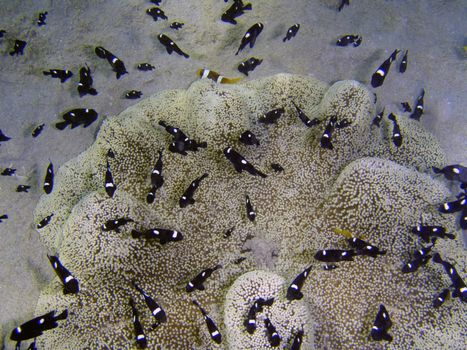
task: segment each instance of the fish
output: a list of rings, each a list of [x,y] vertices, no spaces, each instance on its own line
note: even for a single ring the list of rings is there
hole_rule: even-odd
[[[0,30],[0,38],[3,38],[5,33],[7,32],[4,30]]]
[[[188,188],[185,191],[179,200],[179,204],[180,208],[184,208],[195,203],[193,196],[195,192],[199,186],[202,180],[208,177],[208,173],[204,173],[204,174],[192,181]]]
[[[137,291],[141,293],[141,294],[144,298],[145,302],[151,313],[159,324],[164,323],[167,321],[167,317],[165,312],[161,306],[152,298],[141,288],[133,281],[133,285]]]
[[[205,321],[211,338],[215,343],[220,344],[221,344],[222,340],[222,337],[216,324],[214,321],[201,306],[196,300],[192,300],[193,304],[197,306],[201,312],[203,316]]]
[[[465,196],[461,196],[461,197],[454,201],[448,202],[446,202],[439,206],[438,211],[442,213],[454,213],[459,211],[466,207],[467,203],[467,200]]]
[[[137,99],[141,98],[143,92],[135,90],[131,90],[125,93],[125,98],[128,99]]]
[[[216,266],[212,268],[208,268],[202,271],[198,274],[191,280],[188,282],[185,288],[186,292],[190,293],[197,289],[201,291],[205,290],[204,282],[210,277],[213,272],[223,267],[220,265],[216,265]]]
[[[353,258],[356,254],[354,250],[346,250],[332,249],[328,249],[326,250],[320,250],[315,254],[314,258],[319,261],[326,262],[352,261],[353,261]]]
[[[276,347],[280,345],[281,339],[281,338],[277,332],[276,328],[274,326],[271,322],[269,318],[264,318],[268,338],[269,342],[272,347]]]
[[[18,185],[16,189],[16,192],[23,192],[30,193],[28,192],[31,187],[32,186],[26,185]]]
[[[323,270],[328,271],[333,270],[337,268],[338,268],[338,266],[334,264],[326,264],[322,266]]]
[[[152,17],[154,21],[157,21],[160,17],[160,19],[167,20],[168,19],[163,10],[158,7],[153,7],[146,10],[146,13]]]
[[[407,102],[402,102],[401,105],[404,112],[412,112],[412,109],[409,103]]]
[[[229,238],[234,230],[235,228],[236,227],[232,227],[230,228],[225,231],[224,230],[223,237],[225,238]]]
[[[0,218],[0,223],[4,221],[2,220],[4,220],[8,219],[8,215],[4,214],[5,215],[1,215]]]
[[[44,191],[46,194],[50,194],[52,192],[54,181],[54,174],[53,165],[50,161],[49,164],[47,168],[43,186]]]
[[[392,121],[393,125],[392,136],[392,140],[393,142],[396,147],[400,147],[402,143],[402,138],[403,140],[401,133],[400,128],[395,115],[392,113],[391,113],[388,115],[388,119]]]
[[[16,169],[10,168],[6,168],[2,171],[1,175],[4,176],[11,176],[15,175]]]
[[[297,23],[293,25],[287,30],[286,36],[283,38],[283,42],[290,40],[296,35],[300,27],[300,24]]]
[[[425,91],[423,88],[422,91],[420,95],[417,99],[415,106],[414,111],[409,117],[418,121],[419,121],[421,116],[423,115],[424,109],[424,99]]]
[[[5,135],[2,131],[1,129],[0,131],[0,142],[5,142],[11,139],[11,138]]]
[[[55,272],[64,286],[63,289],[64,294],[74,294],[78,293],[80,289],[78,280],[71,274],[71,272],[62,265],[58,257],[56,256],[47,255],[48,258]]]
[[[245,48],[245,46],[249,44],[251,49],[252,47],[253,49],[256,40],[259,35],[262,31],[264,27],[263,23],[258,22],[249,28],[243,37],[241,41],[241,43],[236,53],[237,56],[239,52]]]
[[[172,54],[172,52],[176,52],[177,54],[181,55],[186,58],[189,58],[190,56],[181,50],[174,41],[164,34],[159,34],[158,37],[159,42],[165,47],[168,54]]]
[[[310,120],[304,112],[292,101],[292,103],[296,109],[298,118],[300,119],[305,126],[309,127],[309,128],[319,124],[320,122],[321,121],[317,118],[312,119],[314,120]]]
[[[129,304],[132,310],[133,319],[133,323],[136,335],[136,342],[138,347],[141,348],[147,348],[147,339],[143,328],[139,319],[139,314],[132,297],[130,297],[129,302]]]
[[[40,26],[46,25],[46,17],[48,13],[49,12],[40,12],[38,16],[37,25]]]
[[[433,303],[433,307],[435,308],[439,308],[446,300],[449,296],[449,292],[450,292],[448,288],[445,288],[440,292],[434,300]]]
[[[354,47],[357,47],[361,45],[362,41],[362,36],[358,35],[348,34],[349,35],[345,35],[338,39],[336,43],[337,46],[343,46],[341,47],[347,46],[352,43]]]
[[[235,0],[233,4],[221,15],[221,19],[222,21],[236,25],[237,23],[238,22],[234,19],[244,14],[244,11],[248,10],[252,10],[252,6],[251,3],[244,4],[242,0]]]
[[[153,169],[151,173],[151,183],[152,187],[146,198],[149,204],[153,203],[157,189],[161,188],[164,182],[164,179],[162,175],[162,169],[163,165],[162,156],[162,150],[159,150],[159,156]]]
[[[341,0],[341,2],[338,8],[339,13],[343,8],[345,5],[349,6],[350,4],[350,0]]]
[[[53,213],[45,217],[38,223],[36,227],[37,229],[41,229],[49,224],[51,220],[54,215]]]
[[[430,260],[431,256],[417,256],[416,258],[411,261],[403,265],[402,270],[403,273],[411,273],[416,271],[422,266],[426,265],[429,260]]]
[[[248,76],[248,73],[254,70],[257,66],[261,64],[263,60],[253,57],[252,57],[247,60],[242,62],[238,65],[238,71]]]
[[[21,41],[23,40],[16,39],[14,45],[13,49],[10,53],[9,51],[10,56],[16,55],[16,56],[25,54],[24,53],[24,48],[26,47],[27,43],[26,41]]]
[[[120,227],[127,224],[127,223],[131,223],[135,221],[129,218],[117,218],[119,219],[114,219],[108,220],[103,224],[101,226],[102,231],[107,232],[111,231],[115,231],[116,233],[120,233]]]
[[[373,326],[370,334],[373,340],[378,341],[385,340],[391,342],[393,338],[388,332],[389,328],[392,326],[392,322],[386,309],[384,305],[381,304],[378,312]]]
[[[278,109],[274,109],[264,114],[262,118],[261,116],[258,120],[259,123],[268,124],[275,124],[282,115],[284,112],[284,108],[276,108]]]
[[[115,155],[112,149],[108,149],[107,156],[108,157],[114,159],[115,159]]]
[[[456,269],[452,264],[447,261],[442,259],[439,253],[435,253],[432,258],[434,262],[442,265],[445,271],[449,277],[452,283],[454,290],[452,293],[453,298],[459,297],[462,302],[467,302],[467,286],[458,273]]]
[[[77,89],[80,97],[82,97],[86,95],[86,94],[93,95],[93,96],[98,94],[97,93],[96,89],[92,87],[93,81],[90,68],[89,68],[86,63],[85,66],[80,68],[79,72],[80,80]]]
[[[141,71],[150,71],[155,69],[155,66],[152,65],[148,63],[141,63],[137,65],[137,69]]]
[[[442,169],[433,166],[432,169],[435,174],[442,174],[446,177],[445,178],[451,181],[454,181],[467,182],[467,167],[465,167],[459,164],[452,164],[454,165],[449,165],[442,168]]]
[[[233,263],[237,265],[246,260],[248,258],[244,257],[240,257],[233,261]]]
[[[158,239],[161,245],[165,245],[166,243],[179,241],[183,240],[183,235],[181,232],[174,230],[158,228],[152,228],[154,229],[144,230],[145,231],[132,230],[131,234],[133,238],[137,238],[144,237],[147,239],[151,239],[155,238]]]
[[[260,144],[259,140],[257,138],[251,131],[247,130],[240,135],[239,140],[241,142],[246,145],[254,145],[259,146]]]
[[[47,76],[51,76],[52,78],[56,78],[60,79],[61,83],[63,83],[73,76],[73,74],[72,72],[68,70],[56,69],[50,69],[47,71],[43,71],[43,75]]]
[[[16,341],[19,343],[24,340],[35,338],[43,334],[44,331],[53,329],[59,326],[57,321],[66,319],[68,315],[67,308],[64,311],[55,316],[56,310],[51,311],[45,314],[32,319],[15,328],[12,332],[10,336],[10,340]]]
[[[186,151],[190,151],[197,152],[199,148],[207,148],[207,142],[198,142],[194,140],[189,139],[179,128],[174,127],[167,124],[163,121],[159,121],[159,125],[163,126],[167,132],[173,136],[173,141],[169,147],[169,151],[181,154],[185,156],[188,155]]]
[[[45,125],[44,123],[42,124],[41,124],[35,127],[33,131],[32,132],[32,137],[34,138],[38,137],[43,130],[43,129]]]
[[[170,28],[177,30],[183,27],[184,25],[184,23],[175,21],[170,24]]]
[[[267,178],[267,175],[258,170],[249,162],[241,155],[231,147],[226,147],[223,151],[225,156],[232,164],[237,172],[240,173],[244,170],[254,176],[258,175],[263,178]]]
[[[245,195],[246,201],[246,211],[248,219],[252,222],[254,222],[257,214],[253,207],[250,199],[248,195]]]
[[[332,116],[329,120],[323,133],[320,140],[320,144],[322,148],[330,149],[331,150],[334,148],[332,142],[331,143],[332,135],[332,134],[336,126],[337,121],[337,117],[336,116]]]
[[[287,291],[286,298],[290,301],[296,300],[300,300],[303,298],[303,294],[301,290],[306,279],[307,278],[312,267],[312,265],[308,267],[298,275],[295,278],[288,288]]]
[[[276,172],[280,172],[284,171],[284,169],[280,164],[276,163],[271,163],[271,168]]]
[[[398,53],[401,52],[397,49],[393,51],[393,52],[388,59],[385,60],[379,67],[372,76],[371,80],[371,84],[373,88],[376,88],[382,85],[388,73],[392,63],[396,58]]]
[[[429,243],[430,241],[430,237],[434,237],[454,239],[455,235],[447,233],[445,228],[441,226],[418,225],[412,228],[411,232],[416,235],[420,237],[424,242]]]
[[[77,108],[63,114],[62,117],[65,121],[56,123],[56,128],[60,130],[64,130],[67,126],[71,125],[71,129],[73,129],[80,125],[81,125],[85,128],[92,124],[98,117],[97,112],[93,109]]]
[[[128,73],[124,64],[125,63],[109,51],[104,48],[100,46],[99,46],[95,48],[95,52],[98,57],[104,59],[106,59],[111,66],[113,70],[116,74],[116,78],[119,79],[123,75]]]
[[[261,298],[259,298],[255,300],[253,304],[250,308],[248,313],[247,318],[243,323],[246,328],[246,329],[249,334],[253,334],[256,329],[257,325],[256,320],[256,314],[263,311],[263,307],[266,306],[270,306],[274,303],[274,298],[265,299]]]
[[[356,250],[356,255],[365,255],[370,256],[374,258],[378,255],[384,255],[386,254],[386,250],[380,250],[378,247],[371,245],[365,241],[361,239],[354,237],[347,240],[350,246]]]
[[[114,182],[110,167],[109,161],[107,159],[106,171],[105,176],[105,180],[104,184],[105,190],[108,195],[108,196],[112,198],[117,187]]]
[[[226,84],[232,84],[236,83],[242,79],[241,77],[233,78],[227,78],[223,76],[218,73],[208,69],[200,69],[197,71],[197,75],[202,79],[208,79],[213,81],[217,83]]]
[[[399,71],[400,73],[404,73],[406,71],[407,67],[407,62],[408,50],[406,50],[402,59],[399,66]]]
[[[303,329],[301,330],[299,330],[295,336],[291,347],[290,350],[300,350],[301,348],[303,335],[304,333]]]

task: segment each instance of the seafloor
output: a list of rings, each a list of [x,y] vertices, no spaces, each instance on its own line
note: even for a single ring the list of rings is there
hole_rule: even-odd
[[[9,218],[0,224],[0,320],[4,339],[14,326],[30,318],[41,288],[54,276],[32,223],[32,213],[41,194],[43,174],[50,159],[58,167],[90,146],[102,121],[108,116],[115,115],[136,102],[123,98],[125,92],[132,89],[141,90],[145,97],[165,89],[185,88],[196,79],[196,69],[207,67],[229,77],[242,76],[237,70],[238,63],[252,56],[264,59],[262,64],[245,79],[259,78],[282,72],[310,75],[329,83],[345,79],[354,79],[368,85],[372,74],[394,49],[409,50],[408,69],[403,75],[393,66],[382,87],[376,89],[379,108],[402,114],[400,102],[409,101],[412,106],[421,89],[425,89],[425,113],[420,121],[438,137],[447,154],[449,162],[467,164],[467,124],[465,116],[466,78],[465,34],[467,30],[467,9],[465,0],[449,1],[432,0],[416,1],[355,0],[338,12],[339,0],[278,1],[274,0],[251,1],[254,9],[237,18],[237,25],[221,22],[220,17],[229,4],[221,0],[162,0],[161,5],[169,19],[156,22],[144,12],[153,4],[144,0],[18,1],[0,1],[0,29],[7,31],[0,41],[0,129],[12,139],[0,145],[0,168],[12,167],[17,169],[17,176],[0,178],[0,215],[7,214]],[[99,121],[87,128],[59,131],[53,126],[64,111],[78,107],[93,108],[99,112]],[[111,51],[126,63],[128,74],[117,80],[107,63],[94,54],[94,46],[102,46]],[[91,69],[98,95],[80,98],[76,90],[79,68],[86,63]],[[253,49],[248,48],[235,56],[241,37],[250,26],[259,21],[264,24],[264,29]],[[168,34],[190,55],[189,60],[175,54],[168,55],[155,36],[162,32]],[[63,84],[42,74],[43,70],[51,68],[70,69],[75,75]],[[344,34],[360,34],[364,40],[360,47],[337,47],[333,43]],[[15,38],[28,41],[23,56],[9,56]],[[295,23],[302,25],[297,36],[288,42],[282,42],[286,29]],[[157,67],[153,72],[139,72],[135,67],[140,62],[148,62]],[[39,27],[36,23],[38,12],[47,11],[47,25]],[[31,138],[31,130],[40,123],[47,124],[38,138]],[[32,186],[30,193],[15,193],[17,184],[28,184]],[[168,28],[172,21],[184,22],[185,26],[178,31]],[[5,341],[6,348],[12,348],[13,343]]]

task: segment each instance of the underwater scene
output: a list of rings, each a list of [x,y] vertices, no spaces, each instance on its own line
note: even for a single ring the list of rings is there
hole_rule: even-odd
[[[465,116],[467,89],[467,3],[463,0],[125,0],[0,0],[0,263],[0,349],[338,349],[439,349],[460,350],[467,349],[467,120]]]

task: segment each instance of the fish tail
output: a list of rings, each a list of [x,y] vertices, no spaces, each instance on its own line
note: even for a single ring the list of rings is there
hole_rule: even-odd
[[[196,72],[197,76],[201,77],[203,75],[204,69],[198,69]]]
[[[55,320],[65,320],[67,318],[68,314],[68,310],[66,308],[64,311],[55,317]]]
[[[434,166],[432,166],[432,169],[435,174],[438,174],[442,172],[443,171],[439,168]]]
[[[432,260],[436,263],[442,264],[443,262],[443,261],[439,253],[435,253],[432,258]]]
[[[131,233],[132,238],[138,238],[142,236],[144,234],[140,231],[136,230],[132,230]]]
[[[53,74],[51,72],[47,71],[43,71],[43,74],[47,76]]]
[[[229,78],[223,77],[222,81],[221,82],[221,83],[230,84],[234,84],[240,81],[241,79],[242,81],[242,77],[233,78]]]
[[[243,6],[243,10],[252,10],[252,6],[251,3],[247,3],[247,4]]]
[[[55,125],[57,129],[62,130],[64,130],[69,124],[69,122],[67,121],[62,121],[64,122],[59,122]]]

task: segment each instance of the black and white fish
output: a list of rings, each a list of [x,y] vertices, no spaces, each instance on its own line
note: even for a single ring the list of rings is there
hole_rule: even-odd
[[[9,339],[18,342],[17,346],[22,341],[35,338],[43,334],[44,331],[53,329],[59,326],[57,321],[66,319],[68,315],[68,311],[65,309],[61,314],[55,315],[56,311],[55,310],[43,315],[37,317],[30,320],[15,328],[12,332]]]
[[[373,340],[378,341],[385,340],[391,342],[393,338],[388,332],[389,328],[392,326],[392,322],[386,309],[384,305],[381,304],[373,326],[370,334]]]
[[[349,6],[350,4],[350,0],[341,0],[341,2],[338,8],[339,13],[343,8],[345,5]]]
[[[5,142],[11,139],[11,138],[5,135],[2,131],[1,129],[0,131],[0,142]]]
[[[80,81],[79,81],[77,89],[79,93],[79,96],[82,97],[87,94],[92,95],[97,95],[97,93],[96,89],[92,87],[93,81],[90,68],[89,68],[86,63],[85,66],[80,68],[79,74],[80,76]]]
[[[183,27],[184,25],[184,23],[175,21],[170,24],[170,28],[177,30]]]
[[[254,145],[259,146],[260,144],[259,140],[257,138],[251,131],[247,130],[240,135],[239,140],[241,142],[246,145]]]
[[[72,275],[70,271],[63,266],[57,256],[53,256],[47,255],[48,258],[55,272],[64,286],[63,290],[64,294],[75,294],[79,292],[79,283],[77,279]]]
[[[271,168],[276,172],[280,172],[284,171],[284,169],[280,164],[276,163],[271,163]]]
[[[141,63],[137,65],[137,69],[141,71],[150,71],[155,69],[155,66],[152,65],[148,63]]]
[[[158,7],[153,7],[146,10],[146,13],[152,17],[154,21],[157,21],[160,17],[160,19],[167,20],[167,16],[165,14],[163,10]]]
[[[452,164],[454,165],[449,165],[442,168],[442,169],[433,166],[432,169],[435,174],[442,174],[446,177],[445,178],[451,181],[459,181],[465,183],[467,182],[467,167],[463,166],[459,164]]]
[[[296,35],[300,27],[300,24],[297,23],[293,25],[287,30],[286,36],[283,38],[283,42],[290,40]]]
[[[191,280],[187,283],[186,288],[185,288],[188,293],[192,292],[196,289],[200,290],[201,291],[205,290],[204,282],[210,277],[213,272],[223,267],[220,265],[216,265],[215,267],[206,269],[202,271],[198,274]]]
[[[232,227],[230,228],[225,231],[224,230],[223,237],[225,238],[229,238],[234,230],[235,228],[236,227]]]
[[[4,176],[11,176],[15,175],[16,169],[10,168],[6,168],[2,171],[1,175]]]
[[[412,109],[409,103],[407,102],[402,102],[401,104],[403,112],[412,112]]]
[[[166,243],[179,241],[183,240],[183,235],[181,232],[174,230],[158,228],[154,228],[147,230],[142,231],[136,230],[132,230],[131,234],[133,238],[138,238],[143,237],[147,239],[158,239],[161,245],[165,245]]]
[[[178,46],[174,41],[164,34],[159,34],[158,37],[159,42],[165,47],[168,54],[172,54],[172,52],[176,52],[176,53],[185,57],[185,58],[189,58],[190,56],[181,50]]]
[[[415,104],[414,111],[409,117],[412,119],[419,121],[424,111],[424,99],[425,91],[423,88],[422,91]]]
[[[153,169],[151,173],[151,185],[152,187],[148,194],[146,199],[148,204],[153,203],[153,202],[155,198],[155,193],[157,189],[161,188],[164,182],[164,179],[162,173],[163,162],[162,159],[162,150],[159,150],[159,156]]]
[[[467,302],[467,287],[465,283],[458,273],[456,269],[452,264],[447,261],[442,259],[438,253],[433,254],[433,260],[434,262],[442,265],[446,273],[449,277],[452,283],[454,290],[452,293],[453,298],[459,297],[462,302]]]
[[[193,181],[191,183],[180,198],[179,203],[180,208],[184,208],[195,203],[193,196],[195,192],[199,186],[202,180],[208,177],[208,173],[204,173],[204,174],[197,178]]]
[[[27,43],[28,42],[24,41],[16,39],[14,44],[13,51],[9,52],[10,56],[16,55],[16,56],[25,54],[24,53],[24,48],[26,47]]]
[[[371,82],[372,88],[376,88],[382,85],[388,73],[392,63],[396,58],[399,51],[398,49],[395,49],[388,59],[385,60],[379,67],[372,76]]]
[[[449,292],[450,292],[448,288],[445,288],[440,292],[434,300],[433,303],[433,307],[435,308],[439,308],[446,300],[449,296]]]
[[[338,266],[334,264],[326,264],[322,266],[322,269],[326,271],[330,271],[335,269],[339,267]]]
[[[259,123],[268,124],[275,124],[282,115],[284,112],[284,108],[276,108],[278,109],[274,109],[266,113],[261,117],[258,120]]]
[[[48,13],[49,12],[40,12],[38,16],[37,25],[40,26],[46,25],[46,17]]]
[[[295,336],[291,347],[290,350],[300,350],[301,348],[303,336],[304,332],[302,328],[301,330],[299,330]]]
[[[244,11],[248,10],[252,10],[252,6],[251,3],[244,4],[242,0],[235,0],[233,4],[222,14],[221,19],[222,21],[236,25],[237,23],[238,22],[234,19],[244,14]]]
[[[221,344],[222,340],[222,337],[216,324],[214,321],[201,306],[196,300],[192,300],[193,304],[197,306],[201,312],[203,316],[205,321],[211,338],[215,343],[220,344]]]
[[[16,192],[21,192],[30,193],[28,192],[31,187],[32,186],[26,185],[18,185],[16,189]]]
[[[336,126],[337,122],[337,118],[336,116],[332,116],[329,120],[323,133],[320,140],[320,144],[322,148],[330,149],[331,150],[334,148],[332,142],[332,135]]]
[[[116,233],[120,233],[120,227],[127,224],[127,223],[131,223],[135,221],[129,218],[117,218],[119,219],[114,219],[108,220],[103,224],[101,226],[102,231],[106,232],[111,231],[115,231]]]
[[[37,229],[41,229],[49,224],[54,214],[53,213],[45,217],[38,223],[36,227]]]
[[[254,222],[257,214],[256,213],[255,209],[253,207],[250,199],[248,195],[245,195],[246,203],[246,208],[247,218],[252,222]]]
[[[137,99],[141,98],[142,94],[142,92],[137,90],[130,90],[125,93],[125,98],[128,99]]]
[[[348,250],[332,249],[328,249],[326,250],[320,250],[315,254],[314,258],[319,261],[326,262],[352,261],[353,261],[353,258],[356,254],[354,250]]]
[[[467,207],[467,198],[463,195],[456,200],[450,202],[446,202],[439,206],[438,211],[442,213],[454,213],[460,211],[465,208]]]
[[[407,62],[408,50],[406,50],[402,59],[399,66],[399,71],[400,73],[404,73],[406,71],[407,67]]]
[[[109,161],[107,159],[106,171],[105,176],[105,180],[104,184],[105,190],[108,195],[108,196],[112,198],[117,187],[114,182],[111,170]]]
[[[43,130],[45,125],[44,123],[39,125],[38,125],[33,129],[32,134],[31,132],[33,138],[34,138],[38,137]]]
[[[377,247],[370,244],[365,241],[355,237],[353,237],[348,239],[348,242],[350,246],[356,250],[356,255],[365,255],[370,256],[374,258],[378,255],[384,255],[386,254],[386,250],[381,250]]]
[[[258,175],[263,178],[267,178],[267,175],[258,170],[249,162],[242,156],[231,147],[226,147],[223,152],[225,156],[232,164],[237,172],[240,173],[244,170],[254,176]]]
[[[392,137],[391,137],[393,142],[396,147],[400,147],[402,143],[402,138],[403,140],[401,133],[400,128],[395,115],[392,113],[391,112],[388,116],[388,119],[392,121],[393,124]]]
[[[291,301],[294,300],[299,300],[303,298],[303,293],[301,292],[301,288],[302,288],[305,281],[308,276],[312,267],[311,265],[308,267],[298,275],[295,278],[288,288],[287,291],[286,298]]]
[[[320,122],[321,121],[317,118],[312,119],[314,120],[309,119],[305,113],[292,101],[293,104],[297,112],[297,115],[298,117],[302,122],[305,126],[309,127],[309,128],[319,124]]]
[[[253,334],[257,327],[256,316],[257,312],[262,312],[264,306],[270,306],[274,303],[274,298],[265,299],[261,298],[257,298],[254,302],[252,306],[250,307],[246,320],[244,321],[244,325],[246,329],[249,334]]]
[[[60,79],[61,83],[63,83],[73,76],[73,74],[72,72],[68,70],[56,69],[50,69],[47,71],[43,71],[43,75],[47,76],[51,76],[52,78],[56,78]]]
[[[95,52],[98,57],[104,59],[106,59],[111,66],[113,70],[116,74],[116,78],[119,79],[123,75],[128,73],[125,67],[124,62],[117,57],[109,51],[104,48],[99,46],[95,48]]]
[[[44,191],[46,194],[50,194],[53,188],[54,180],[54,172],[53,165],[50,161],[49,164],[47,168],[43,186]]]
[[[252,57],[247,60],[240,63],[238,67],[239,72],[240,72],[248,76],[248,73],[254,70],[257,66],[261,64],[263,60],[253,57]]]
[[[4,220],[8,219],[8,215],[4,214],[5,215],[1,215],[0,218],[0,223],[4,221],[2,220]]]
[[[382,111],[375,116],[372,122],[372,125],[374,125],[378,127],[380,127],[380,124],[384,114],[385,108],[383,108]]]
[[[207,148],[207,142],[198,142],[194,140],[190,139],[178,128],[171,126],[167,124],[163,121],[159,121],[159,125],[163,126],[167,132],[173,136],[173,142],[169,146],[169,151],[181,154],[185,156],[187,155],[187,151],[197,152],[199,148]]]
[[[419,225],[417,225],[412,228],[411,232],[416,235],[420,237],[424,242],[429,243],[430,243],[430,238],[433,237],[445,238],[454,239],[455,235],[447,233],[445,228],[441,226]]]
[[[64,130],[67,126],[71,125],[71,130],[81,125],[85,128],[92,124],[98,117],[97,112],[93,109],[77,108],[63,114],[62,117],[65,120],[62,122],[58,122],[55,126],[60,130]]]
[[[343,36],[337,40],[336,45],[339,46],[343,46],[341,47],[347,46],[350,44],[351,44],[355,47],[357,47],[361,45],[362,41],[362,37],[363,36],[350,34],[348,35]]]
[[[272,347],[276,347],[280,345],[281,339],[275,327],[271,322],[269,318],[265,318],[264,320],[265,322],[266,330],[269,342]]]
[[[243,37],[241,41],[241,43],[236,53],[237,56],[239,52],[245,48],[245,46],[249,44],[251,49],[252,47],[253,49],[256,40],[259,35],[262,31],[264,27],[263,23],[258,22],[253,25],[253,26],[249,28]]]
[[[419,256],[415,256],[415,258],[409,262],[403,265],[402,270],[403,273],[411,273],[416,271],[422,266],[426,265],[429,260],[430,260],[431,256],[429,255],[417,255]]]
[[[165,323],[167,321],[167,317],[165,312],[160,305],[141,288],[135,283],[137,282],[133,282],[133,285],[137,291],[141,293],[141,294],[144,298],[146,304],[151,312],[151,313],[159,324],[161,323]]]
[[[130,297],[129,302],[129,304],[132,310],[133,319],[133,323],[136,335],[136,342],[138,347],[141,348],[147,348],[147,339],[143,328],[139,319],[139,314],[137,309],[136,308],[133,298]]]

